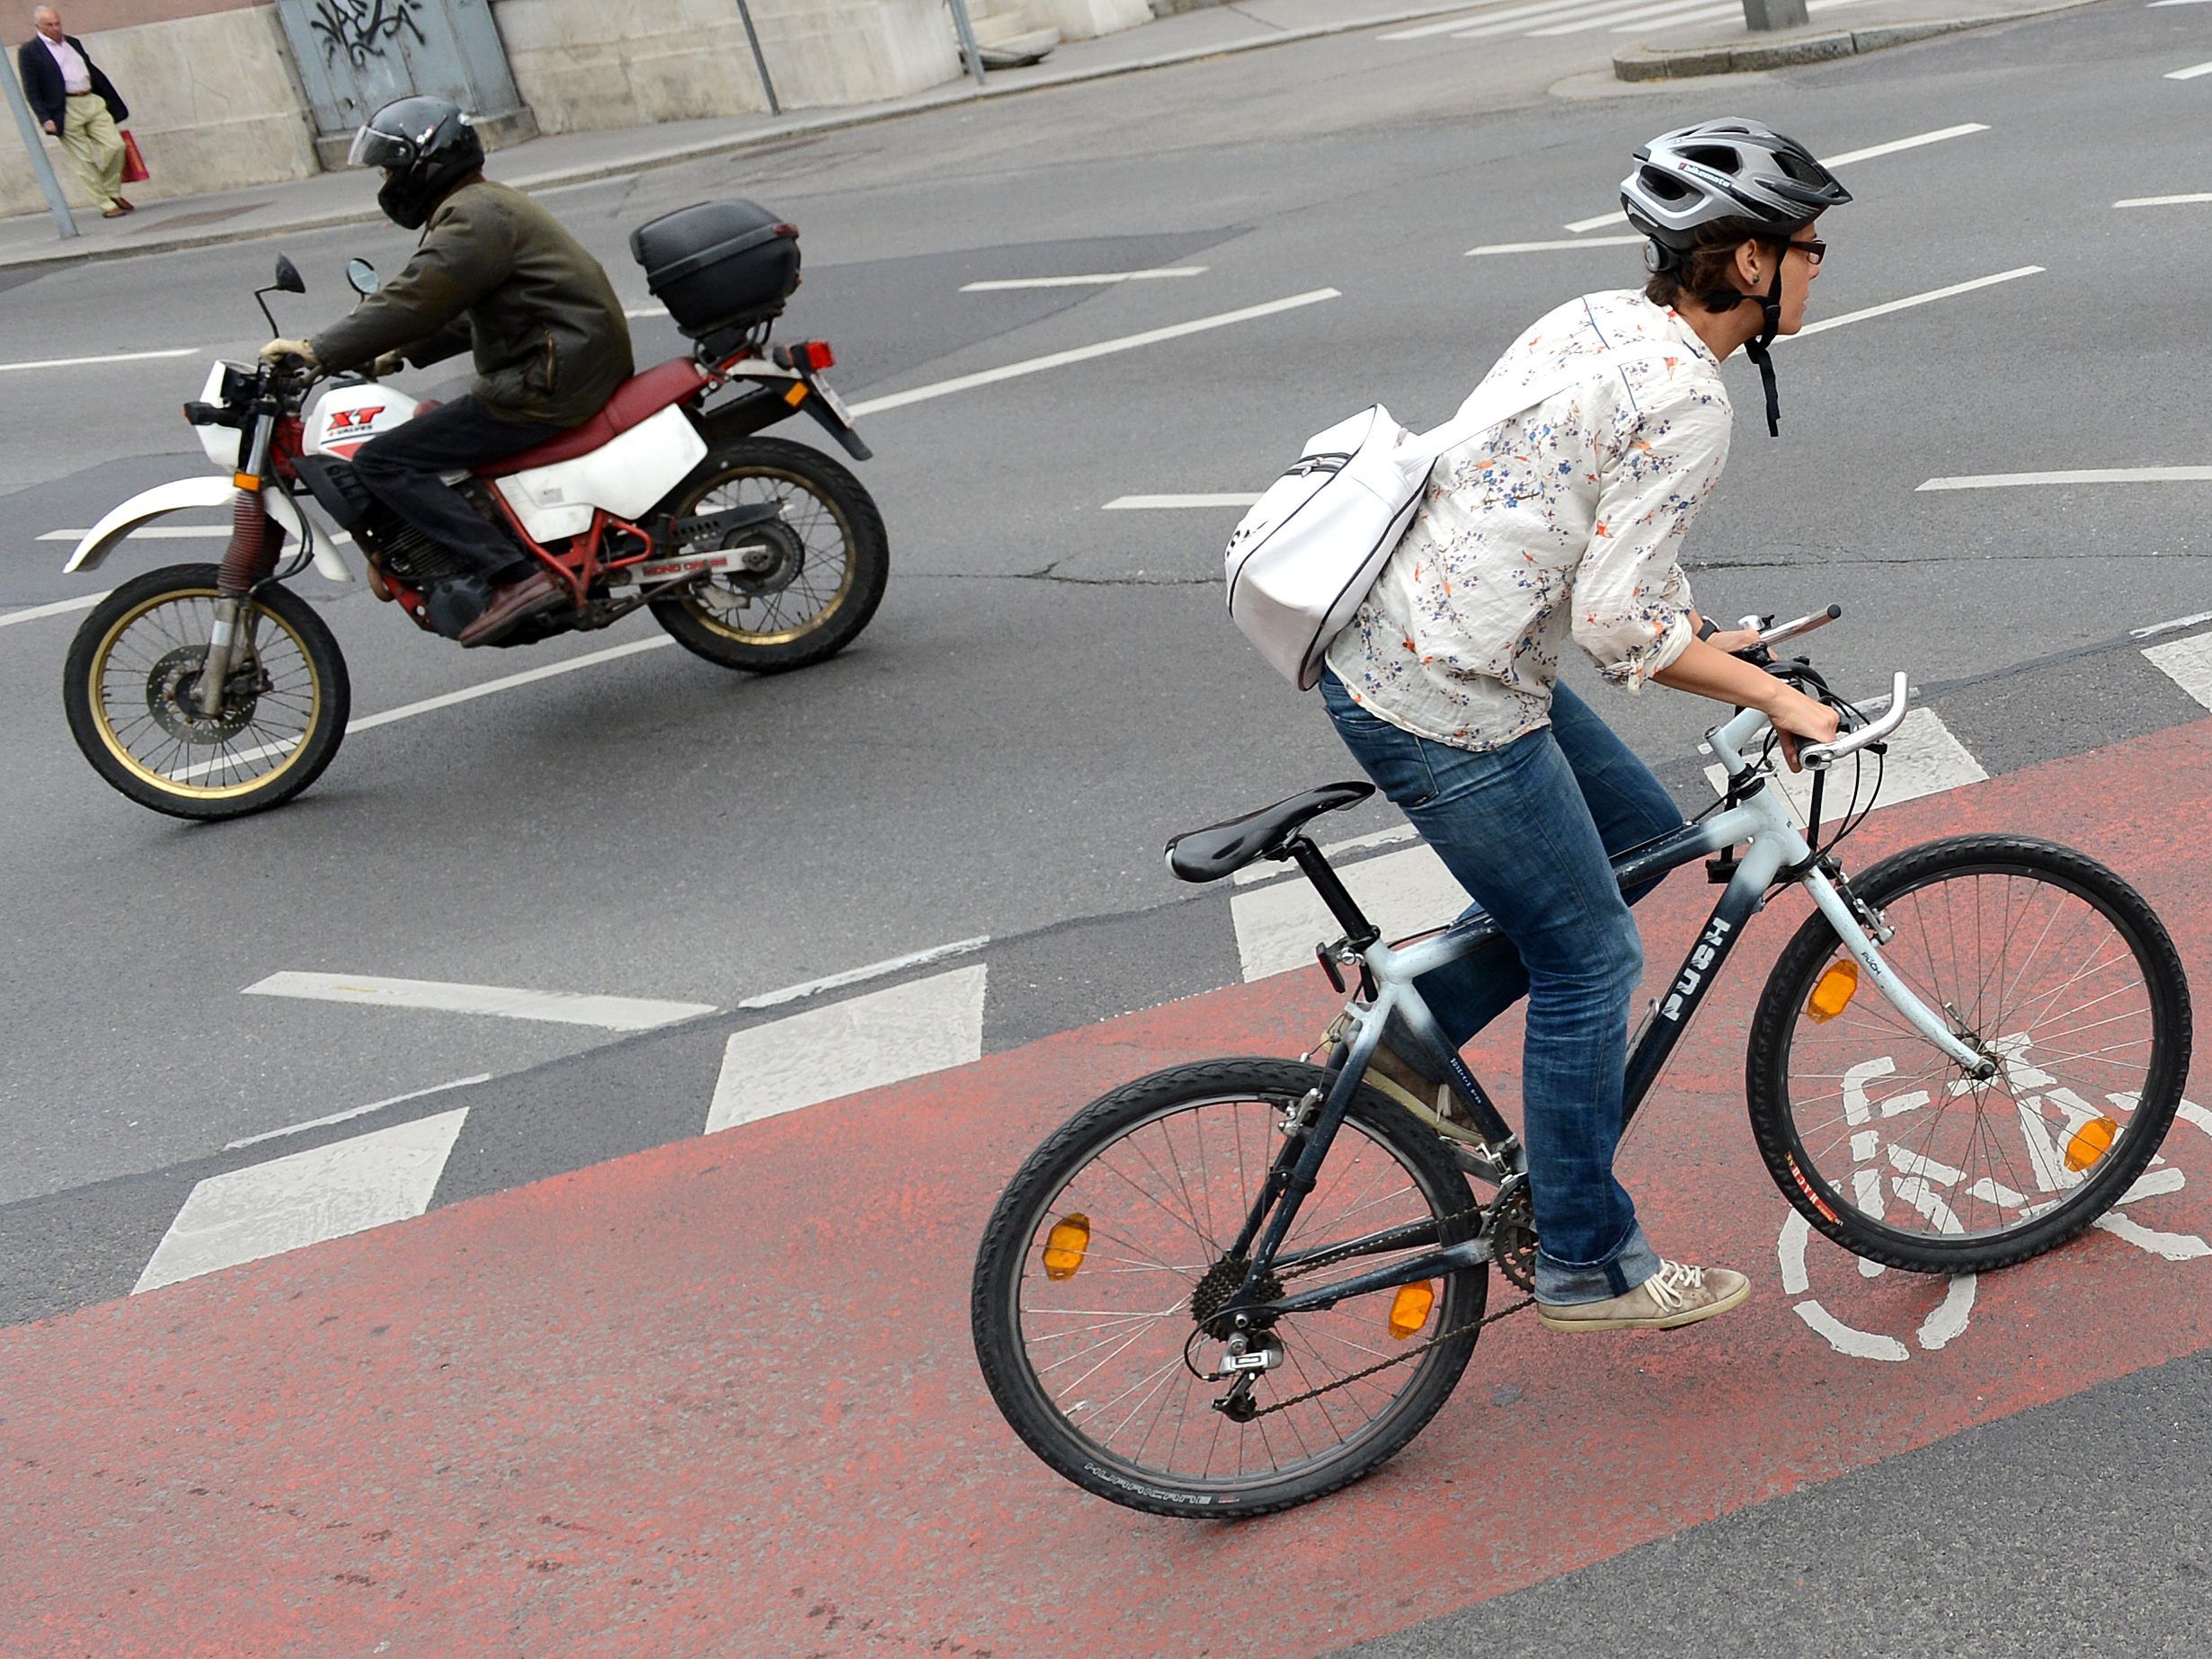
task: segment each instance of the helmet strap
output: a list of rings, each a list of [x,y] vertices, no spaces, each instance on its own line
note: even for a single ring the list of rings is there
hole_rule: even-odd
[[[1746,356],[1758,368],[1762,377],[1767,422],[1771,437],[1779,437],[1779,401],[1775,377],[1769,350],[1780,331],[1782,268],[1779,262],[1765,295],[1757,298],[1762,313],[1763,324],[1760,333],[1746,345]]]

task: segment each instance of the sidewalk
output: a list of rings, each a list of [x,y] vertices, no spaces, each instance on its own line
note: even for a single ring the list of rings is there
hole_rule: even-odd
[[[1754,33],[1738,19],[1711,21],[1701,26],[1677,25],[1613,58],[1613,75],[1622,82],[1662,81],[1778,68],[1852,56],[1968,29],[2074,9],[2099,0],[1808,0],[1808,24],[1797,30]]]
[[[760,114],[542,138],[493,153],[486,171],[493,177],[530,190],[587,182],[978,101],[1070,84],[1231,53],[1480,8],[1477,0],[1245,0],[1241,3],[1180,13],[1100,39],[1062,44],[1041,63],[1024,69],[989,72],[982,90],[965,77],[909,97],[863,105],[791,112],[780,118]],[[258,239],[280,234],[378,219],[373,174],[356,171],[144,204],[137,214],[109,222],[92,210],[77,210],[78,238],[63,242],[47,212],[0,219],[0,270],[67,264]]]
[[[1311,971],[1285,974],[1060,1035],[964,1067],[442,1209],[425,1217],[0,1334],[0,1613],[11,1638],[39,1653],[449,1653],[1026,1655],[1080,1645],[1140,1654],[1245,1652],[1222,1611],[1265,1592],[1271,1646],[1311,1654],[1481,1601],[2212,1344],[2200,1234],[2212,1230],[2212,1149],[2183,1124],[2133,1218],[2136,1224],[1961,1288],[1899,1273],[1875,1277],[1790,1226],[1744,1128],[1740,1060],[1752,1001],[1792,915],[1763,916],[1622,1153],[1630,1184],[1662,1236],[1754,1273],[1753,1301],[1719,1325],[1657,1338],[1550,1337],[1526,1317],[1497,1325],[1437,1421],[1384,1471],[1319,1504],[1233,1527],[1150,1520],[1078,1494],[1028,1456],[985,1397],[968,1338],[968,1273],[987,1210],[1020,1158],[1082,1100],[1137,1073],[1210,1052],[1295,1052],[1336,1005]],[[2169,829],[2174,805],[2212,796],[2212,721],[1885,810],[1852,845],[1852,866],[1933,836],[2001,824],[2115,858],[2165,916],[2191,962],[2212,942],[2212,881]],[[1661,964],[1696,936],[1708,889],[1667,887],[1640,912]],[[1484,1036],[1477,1069],[1510,1076],[1506,1033]]]
[[[1178,14],[1108,37],[1061,45],[1039,66],[990,73],[984,89],[964,78],[902,100],[773,117],[756,115],[543,138],[493,154],[487,168],[493,176],[531,190],[583,182],[996,97],[1010,96],[1277,45],[1461,13],[1478,22],[1500,12],[1497,4],[1442,4],[1437,0],[1246,0]],[[76,240],[62,241],[49,213],[0,218],[0,270],[34,269],[259,239],[292,232],[378,219],[372,173],[341,172],[236,191],[147,202],[137,214],[111,222],[82,210]],[[1755,37],[1762,42],[1896,27],[1964,27],[1967,22],[2051,10],[2050,0],[1813,0],[1814,26],[1787,36]],[[1670,63],[1689,49],[1710,54],[1754,40],[1737,22],[1664,35],[1655,51]],[[1657,71],[1669,75],[1710,72],[1686,64]],[[1823,13],[1842,6],[1851,7],[1833,24]],[[1817,48],[1808,57],[1841,55]]]

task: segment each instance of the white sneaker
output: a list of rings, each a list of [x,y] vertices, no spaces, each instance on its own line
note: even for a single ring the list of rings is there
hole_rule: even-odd
[[[1735,1309],[1747,1299],[1751,1282],[1743,1274],[1722,1268],[1709,1268],[1663,1261],[1658,1273],[1624,1295],[1589,1303],[1553,1305],[1538,1302],[1538,1313],[1543,1325],[1554,1330],[1577,1331],[1675,1328],[1696,1323]]]

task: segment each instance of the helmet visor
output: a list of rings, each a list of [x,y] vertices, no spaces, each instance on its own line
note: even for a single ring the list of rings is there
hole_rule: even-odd
[[[346,157],[346,165],[402,170],[413,164],[416,155],[416,146],[407,139],[380,130],[366,122],[357,132]]]

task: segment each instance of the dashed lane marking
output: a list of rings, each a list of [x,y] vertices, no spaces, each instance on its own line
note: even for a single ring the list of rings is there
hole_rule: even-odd
[[[1776,343],[1793,339],[1801,340],[1840,327],[1898,312],[2040,273],[2046,268],[2030,265],[1941,288],[1808,324],[1793,336],[1783,336]]]
[[[2208,709],[2212,709],[2212,634],[2201,634],[2145,648],[2142,654],[2164,673],[2190,697]]]
[[[982,936],[946,944],[742,999],[735,1006],[742,1010],[764,1009],[813,997],[823,992],[975,952],[990,945],[990,936]]]
[[[1479,245],[1466,251],[1467,257],[1629,245],[1641,243],[1647,239],[1639,235],[1547,240]]]
[[[982,1056],[987,966],[981,963],[841,1001],[737,1033],[729,1039],[705,1126],[709,1133],[973,1061]]]
[[[2129,638],[2142,640],[2199,625],[2212,620],[2212,611],[2203,611],[2191,614],[2167,621],[2130,630]]]
[[[134,1295],[237,1264],[422,1215],[427,1208],[466,1114],[463,1107],[200,1181],[172,1223],[134,1287]]]
[[[715,1005],[417,980],[289,971],[274,973],[244,989],[244,994],[428,1010],[590,1026],[617,1031],[646,1031],[718,1011]]]
[[[96,593],[13,610],[0,616],[0,627],[90,608],[107,598],[110,590]]]
[[[1092,286],[1108,286],[1137,281],[1196,277],[1208,270],[1204,265],[1170,268],[1156,268],[1119,272],[981,280],[965,284],[957,291],[967,293]]]
[[[2190,80],[2212,74],[2212,61],[2166,73],[2164,78],[2181,81]]]
[[[49,369],[121,363],[197,356],[201,354],[201,348],[182,348],[156,350],[0,363],[0,372]]]
[[[350,1121],[395,1105],[460,1087],[470,1087],[490,1081],[493,1075],[487,1072],[408,1092],[369,1104],[350,1108],[298,1123],[226,1142],[225,1150],[235,1150]]]
[[[1143,494],[1121,496],[1104,504],[1103,510],[1142,510],[1249,507],[1260,500],[1257,492],[1217,492],[1189,494]]]
[[[1834,168],[1989,130],[1987,123],[1968,122],[1852,150],[1822,159],[1825,166]],[[1577,233],[1626,221],[1625,213],[1617,210],[1568,224],[1564,228]],[[1814,4],[1808,11],[1824,9],[1818,4]]]
[[[948,395],[1275,315],[1342,297],[1339,289],[1325,288],[1050,354],[857,403],[850,411],[856,417],[884,412]]]
[[[1993,475],[1945,476],[1929,479],[1916,487],[1918,492],[1965,491],[2055,484],[2115,484],[2188,482],[2195,483],[2212,482],[2212,466],[2177,466],[2064,470]]]
[[[2114,208],[2128,208],[2172,205],[2199,204],[2212,202],[2212,191],[2119,200],[2113,203]],[[2189,4],[2206,4],[2208,0],[2185,0]],[[2164,0],[2164,3],[2181,3],[2181,0]]]

